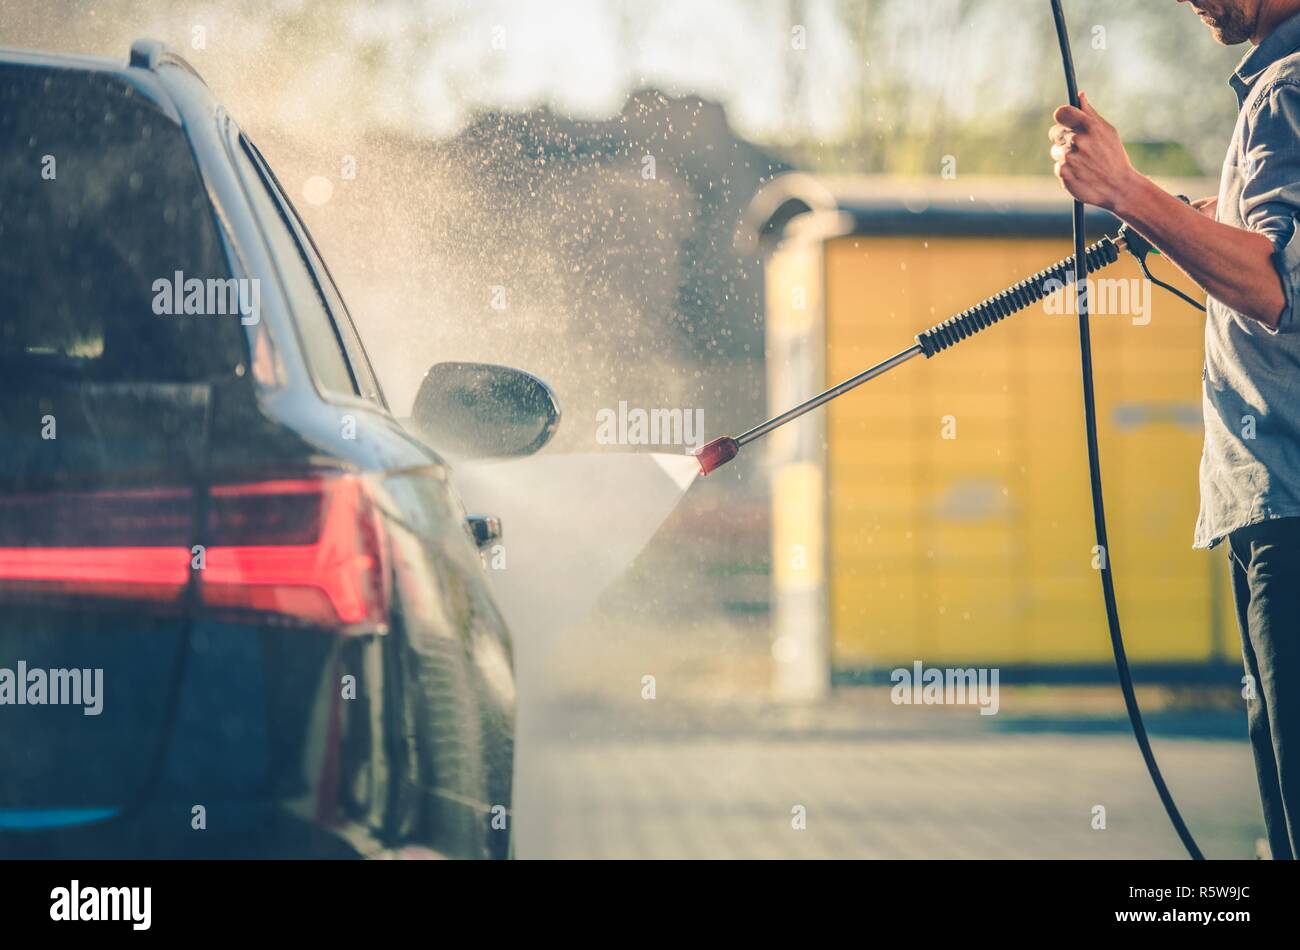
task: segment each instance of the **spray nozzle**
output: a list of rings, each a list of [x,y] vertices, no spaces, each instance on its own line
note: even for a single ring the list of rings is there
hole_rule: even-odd
[[[705,476],[737,456],[741,446],[733,437],[725,436],[714,440],[690,453],[696,457],[701,470],[701,475]]]

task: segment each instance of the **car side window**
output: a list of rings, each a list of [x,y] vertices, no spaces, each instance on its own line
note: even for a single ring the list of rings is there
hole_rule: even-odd
[[[246,172],[249,176],[251,199],[273,254],[310,370],[322,390],[336,395],[355,396],[358,392],[336,326],[328,311],[325,297],[295,232],[293,224],[265,175],[247,140],[240,134],[242,154],[237,153],[241,161],[247,163]]]
[[[322,276],[322,284],[331,312],[335,315],[336,323],[362,396],[368,400],[382,406],[386,405],[378,379],[370,365],[362,343],[340,294],[326,265],[315,250],[313,242],[308,235],[307,249],[315,264],[315,268]]]
[[[290,210],[297,221],[303,241],[303,246],[313,270],[318,276],[320,286],[324,293],[327,305],[332,314],[356,381],[363,397],[382,406],[386,406],[378,380],[374,373],[347,308],[328,268],[293,206],[286,200]]]

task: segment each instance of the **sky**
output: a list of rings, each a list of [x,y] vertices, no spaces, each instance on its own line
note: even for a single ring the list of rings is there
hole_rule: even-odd
[[[650,4],[590,0],[454,2],[425,0],[426,21],[438,25],[426,46],[412,54],[414,80],[420,90],[420,118],[434,134],[452,134],[474,107],[523,110],[543,102],[575,118],[599,119],[618,113],[628,89],[652,85],[672,93],[690,93],[728,103],[735,124],[769,138],[790,125],[792,118],[818,135],[834,136],[844,125],[843,104],[858,74],[853,47],[834,0],[663,0]],[[410,2],[388,2],[356,12],[351,25],[357,36],[383,42],[412,17]],[[818,91],[797,101],[798,117],[790,117],[792,72],[798,72],[805,89]]]

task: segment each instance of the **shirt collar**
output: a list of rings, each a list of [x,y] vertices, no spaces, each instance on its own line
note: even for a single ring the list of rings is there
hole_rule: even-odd
[[[1250,88],[1263,72],[1276,61],[1300,48],[1300,13],[1280,23],[1258,46],[1252,47],[1242,59],[1229,79],[1229,83],[1237,95],[1240,105],[1243,101]]]

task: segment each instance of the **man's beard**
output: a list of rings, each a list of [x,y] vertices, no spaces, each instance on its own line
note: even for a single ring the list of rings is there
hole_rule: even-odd
[[[1228,7],[1204,11],[1213,17],[1214,22],[1208,25],[1215,40],[1221,44],[1230,46],[1239,44],[1250,39],[1254,31],[1254,24],[1247,21],[1238,9]]]

